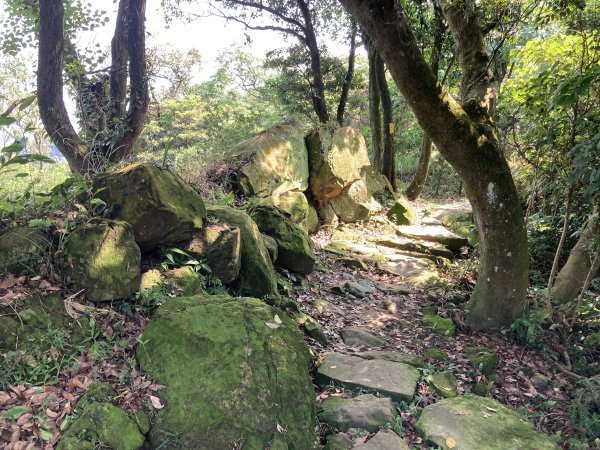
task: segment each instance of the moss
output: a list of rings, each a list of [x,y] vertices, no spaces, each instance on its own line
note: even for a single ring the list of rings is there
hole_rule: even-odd
[[[449,359],[449,357],[447,353],[437,348],[431,348],[426,351],[426,355],[430,358],[436,361],[445,361]]]
[[[123,410],[108,403],[92,403],[86,407],[80,417],[71,425],[58,445],[56,450],[69,450],[93,448],[100,444],[114,450],[137,450],[141,448],[144,442],[144,438],[138,429],[137,425],[127,415]]]
[[[296,320],[298,324],[302,326],[307,335],[308,335],[314,339],[319,343],[325,347],[328,343],[328,339],[324,332],[322,327],[319,322],[312,317],[304,313],[299,312],[296,316]]]
[[[106,188],[98,194],[108,205],[114,207],[117,218],[126,221],[132,225],[136,241],[143,251],[149,251],[160,245],[167,245],[191,238],[194,231],[202,228],[206,212],[204,204],[198,194],[178,176],[165,169],[161,169],[150,164],[136,163],[98,178],[95,182],[97,188]]]
[[[339,433],[335,434],[331,434],[326,437],[327,442],[323,450],[350,450],[354,445],[352,440],[344,433]]]
[[[184,266],[166,271],[163,275],[165,282],[172,284],[182,291],[182,295],[194,295],[203,291],[204,279],[201,275],[192,268],[188,266]]]
[[[431,328],[436,332],[445,336],[454,337],[456,334],[456,327],[452,320],[448,318],[444,318],[439,316],[429,315],[423,315],[422,321],[425,325]]]
[[[455,376],[451,372],[447,371],[440,372],[429,375],[428,379],[435,392],[445,398],[450,398],[458,396],[458,389],[457,382]]]
[[[411,225],[416,223],[416,213],[411,203],[405,197],[399,196],[396,200],[393,206],[388,210],[387,216],[391,221],[398,225]]]
[[[115,392],[111,385],[107,383],[101,382],[92,382],[87,388],[85,392],[79,399],[77,403],[77,408],[82,409],[88,405],[94,403],[110,403],[115,396]]]
[[[141,255],[134,238],[133,230],[128,223],[121,221],[109,221],[98,224],[90,224],[78,226],[69,236],[65,248],[65,252],[71,259],[67,272],[79,289],[84,289],[88,299],[95,302],[106,301],[127,297],[139,289]]]
[[[477,347],[468,348],[466,351],[468,359],[476,370],[480,370],[482,374],[489,376],[492,374],[498,363],[498,359],[496,353],[491,350],[484,347],[477,346]]]
[[[260,231],[274,238],[277,243],[278,251],[277,264],[289,270],[306,275],[310,274],[314,270],[315,260],[315,256],[311,246],[310,239],[305,231],[304,231],[289,218],[284,215],[281,211],[274,207],[265,205],[258,205],[250,210],[250,216],[256,223]]]
[[[210,206],[207,213],[221,222],[240,229],[241,237],[241,269],[239,281],[239,287],[242,294],[260,297],[271,295],[278,296],[275,272],[266,247],[256,224],[247,213],[227,207],[219,206]]]
[[[50,243],[46,234],[39,230],[26,227],[23,227],[10,230],[0,236],[0,274],[10,271],[23,272],[31,271],[39,263],[46,253]]]
[[[314,429],[315,400],[311,381],[308,375],[309,354],[295,323],[283,313],[273,309],[258,299],[202,295],[174,299],[158,308],[155,316],[146,327],[142,340],[146,343],[137,347],[137,356],[141,367],[166,388],[159,393],[166,407],[158,412],[157,420],[150,433],[152,444],[156,447],[164,444],[164,448],[228,448],[235,443],[245,442],[243,448],[263,449],[278,436],[277,424],[288,430],[281,436],[292,450],[312,449],[315,442]],[[169,433],[178,433],[179,438],[176,444],[163,439]],[[274,323],[279,326],[267,326],[266,323]],[[277,324],[276,313],[281,323]]]

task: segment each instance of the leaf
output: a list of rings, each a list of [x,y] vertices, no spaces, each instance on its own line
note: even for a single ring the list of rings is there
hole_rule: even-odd
[[[54,435],[53,433],[43,429],[41,429],[39,433],[40,440],[41,439],[45,441],[48,441],[52,439]]]
[[[276,323],[268,322],[266,322],[265,325],[271,329],[275,329],[279,328],[280,325]]]
[[[15,122],[16,122],[16,119],[12,117],[4,116],[0,116],[0,126],[10,125]]]
[[[274,317],[274,322],[278,324],[282,324],[282,322],[279,316],[276,314]]]
[[[281,425],[277,423],[276,427],[278,432],[281,434],[285,434],[287,431],[287,429],[282,426]]]
[[[19,417],[28,412],[28,408],[24,406],[16,406],[11,408],[6,411],[5,418],[9,420],[17,420]]]
[[[33,103],[36,99],[36,95],[31,95],[23,100],[19,107],[19,111],[22,111]]]
[[[445,442],[447,447],[451,449],[456,447],[456,442],[452,437],[448,437]]]
[[[11,144],[3,148],[2,148],[1,152],[4,153],[17,153],[23,150],[26,147],[22,144],[17,142],[15,142]]]
[[[158,397],[151,395],[149,395],[149,397],[153,407],[156,409],[160,409],[164,408],[164,405],[163,405]]]

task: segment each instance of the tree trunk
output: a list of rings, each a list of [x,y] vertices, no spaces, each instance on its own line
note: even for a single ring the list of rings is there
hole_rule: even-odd
[[[594,253],[593,249],[600,245],[600,208],[598,204],[594,208],[593,214],[589,219],[578,241],[570,253],[567,261],[557,276],[552,291],[552,298],[564,303],[574,300],[580,293],[584,284],[586,276],[591,267]]]
[[[393,121],[393,116],[392,101],[385,74],[385,64],[381,58],[377,53],[376,57],[375,72],[377,85],[381,100],[382,112],[383,155],[382,162],[382,172],[386,177],[395,191],[396,188],[395,165],[395,151],[393,143],[392,127]]]
[[[348,67],[342,86],[339,104],[337,110],[337,121],[340,126],[344,126],[344,118],[346,106],[352,81],[354,74],[355,60],[356,42],[357,26],[356,21],[352,20],[350,39],[350,50],[348,60]]]
[[[41,119],[50,138],[64,156],[72,170],[78,172],[88,172],[91,168],[86,145],[80,138],[71,123],[63,100],[63,63],[64,41],[63,31],[64,9],[63,0],[48,0],[40,2],[40,21],[37,84],[38,102]]]
[[[110,83],[110,94],[109,123],[113,124],[124,117],[126,109],[125,101],[127,92],[127,66],[129,57],[128,48],[128,34],[129,24],[128,13],[130,0],[122,0],[119,5],[116,27],[111,44],[111,60]]]
[[[528,284],[528,245],[522,211],[508,164],[500,148],[494,117],[498,88],[488,66],[489,60],[475,13],[474,0],[466,0],[457,4],[447,5],[444,11],[455,41],[457,54],[463,73],[463,105],[459,104],[441,87],[421,53],[400,3],[394,0],[341,0],[373,40],[399,88],[413,110],[419,123],[445,158],[458,172],[474,210],[475,220],[480,235],[481,255],[477,284],[466,307],[470,324],[477,329],[490,329],[505,326],[522,313]]]
[[[376,73],[377,59],[377,50],[369,39],[366,33],[364,37],[368,53],[369,73],[369,114],[371,137],[371,141],[373,160],[373,164],[377,171],[382,173],[383,169],[383,150],[382,139],[381,116],[380,107],[381,109],[381,98]]]

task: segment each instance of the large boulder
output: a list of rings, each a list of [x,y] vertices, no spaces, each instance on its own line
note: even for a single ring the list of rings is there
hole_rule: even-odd
[[[310,239],[306,232],[302,229],[275,207],[264,205],[257,205],[250,210],[250,215],[257,225],[261,232],[274,238],[277,243],[278,251],[277,264],[287,269],[304,275],[308,275],[314,270],[315,260],[315,256],[311,244]]]
[[[558,450],[558,446],[547,436],[535,430],[533,426],[522,419],[514,412],[495,400],[468,394],[467,395],[443,400],[425,407],[416,424],[416,429],[426,442],[445,450],[453,448],[464,450],[479,450],[483,448],[487,450]]]
[[[0,274],[7,272],[19,272],[31,269],[40,263],[45,253],[50,245],[48,238],[43,232],[37,229],[26,227],[20,227],[9,230],[0,235]]]
[[[224,224],[239,228],[241,235],[241,268],[239,280],[240,291],[245,295],[251,295],[257,297],[262,297],[268,295],[277,295],[277,288],[276,277],[267,248],[256,224],[246,212],[223,206],[209,206],[207,210],[209,216]]]
[[[152,448],[175,449],[219,449],[242,448],[250,450],[276,449],[305,450],[316,448],[316,437],[314,432],[316,407],[313,387],[308,373],[309,357],[308,350],[294,322],[283,313],[254,298],[232,298],[224,295],[214,296],[204,295],[176,298],[161,306],[145,329],[142,340],[146,344],[137,346],[137,356],[141,367],[157,382],[166,386],[159,394],[165,407],[158,412],[157,419],[149,435]],[[174,433],[179,437],[175,441],[169,439]]]
[[[128,222],[132,225],[136,241],[142,251],[148,251],[162,245],[167,245],[190,239],[195,231],[203,227],[203,219],[206,215],[204,203],[198,194],[178,176],[169,171],[149,164],[136,163],[100,177],[95,183],[98,188],[102,189],[97,195],[113,208],[117,218]]]
[[[366,183],[363,179],[359,179],[348,186],[341,191],[337,196],[329,201],[335,213],[342,222],[350,223],[354,222],[367,220],[373,214],[381,210],[381,206],[369,191]]]
[[[402,196],[398,196],[393,206],[388,210],[387,217],[393,222],[398,225],[412,225],[416,223],[416,213],[412,205],[409,200]]]
[[[262,197],[281,194],[290,191],[305,191],[308,186],[308,159],[302,131],[292,126],[286,125],[278,125],[265,130],[258,135],[234,146],[227,150],[225,154],[225,161],[235,166],[238,188],[244,196],[256,195]]]
[[[321,410],[319,413],[319,420],[341,431],[345,431],[351,428],[362,428],[371,432],[375,432],[387,425],[394,424],[399,418],[395,408],[390,398],[378,398],[371,394],[363,394],[353,398],[331,397],[326,398],[321,405]]]
[[[81,225],[68,235],[65,246],[65,252],[69,259],[66,271],[78,289],[84,289],[87,299],[94,302],[108,301],[127,297],[134,293],[139,287],[141,257],[139,248],[135,241],[133,228],[127,222],[119,221],[108,221],[96,224],[92,223]]]
[[[313,131],[306,136],[306,144],[308,152],[310,172],[309,183],[311,192],[317,201],[321,204],[341,194],[344,189],[362,178],[362,169],[370,165],[367,148],[364,138],[358,130],[350,127],[332,129],[323,128]]]
[[[218,225],[207,226],[202,230],[194,234],[193,238],[189,241],[183,243],[178,246],[192,256],[206,261],[212,270],[212,274],[221,280],[223,284],[228,284],[232,282],[238,277],[241,266],[241,233],[238,228]]]
[[[309,203],[303,192],[295,191],[288,191],[278,195],[274,195],[265,200],[266,203],[276,207],[285,212],[292,220],[306,231],[308,231],[307,227],[307,223],[309,212]]]

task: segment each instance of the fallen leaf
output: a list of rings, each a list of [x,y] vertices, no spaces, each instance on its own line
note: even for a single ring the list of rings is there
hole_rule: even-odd
[[[282,322],[279,316],[276,314],[274,317],[274,322],[278,324],[282,324]]]
[[[279,424],[276,425],[277,430],[280,434],[284,434],[287,433],[287,429],[282,426]]]
[[[164,406],[161,402],[159,398],[155,396],[149,395],[149,397],[153,407],[156,409],[162,409]]]
[[[455,447],[456,447],[456,442],[452,437],[448,437],[445,442],[447,447],[451,449]]]
[[[280,325],[276,323],[268,322],[266,322],[265,325],[271,329],[275,329],[279,328]]]
[[[28,408],[23,406],[16,406],[11,408],[6,411],[5,418],[9,420],[16,420],[24,414],[28,412]]]

